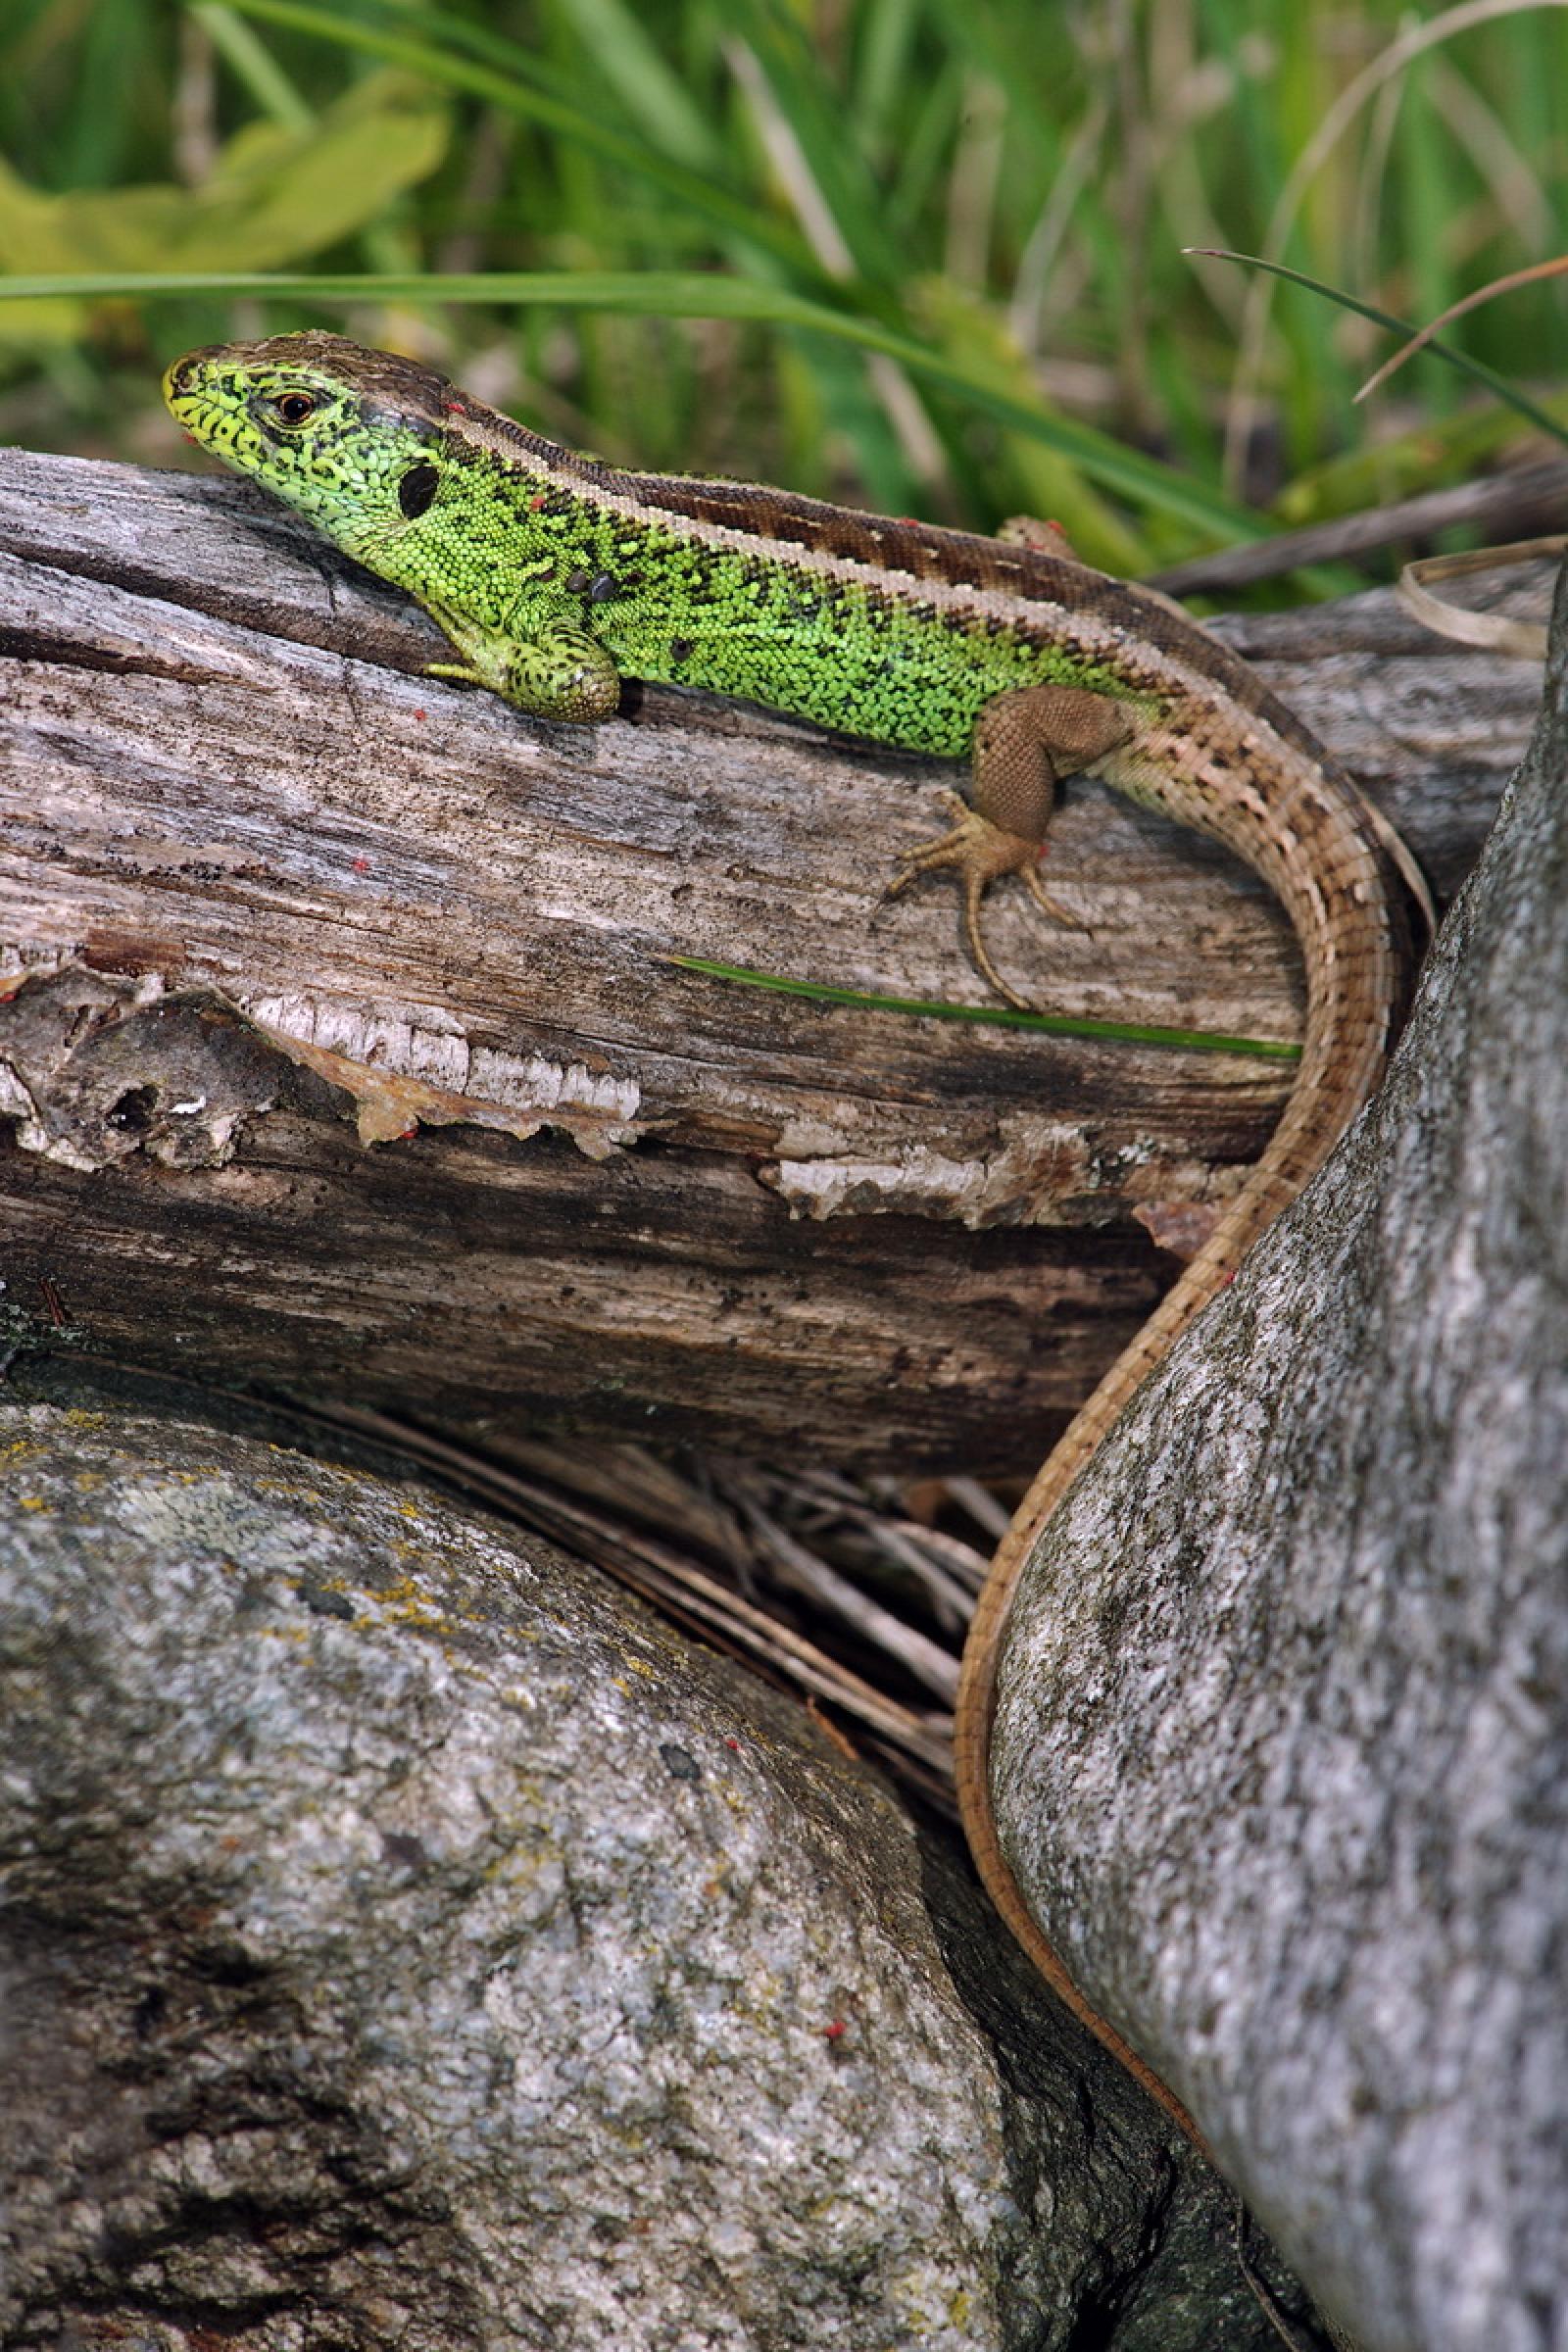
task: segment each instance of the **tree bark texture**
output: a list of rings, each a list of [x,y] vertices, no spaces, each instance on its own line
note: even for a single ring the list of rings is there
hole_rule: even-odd
[[[1185,2100],[1312,2292],[1367,2352],[1558,2352],[1568,2341],[1567,1876],[1568,1497],[1568,593],[1560,589],[1546,710],[1483,858],[1443,930],[1388,1085],[1342,1149],[1141,1395],[1045,1535],[1024,1585],[996,1728],[1001,1818],[1017,1874],[1077,1981]]]
[[[942,884],[879,909],[897,856],[936,830],[935,788],[952,774],[710,699],[649,690],[615,722],[573,731],[414,673],[445,649],[428,621],[246,485],[7,452],[0,471],[0,974],[13,993],[0,1017],[0,1211],[13,1343],[69,1338],[104,1355],[177,1360],[212,1381],[270,1380],[421,1411],[469,1431],[527,1423],[877,1460],[1024,1470],[1172,1275],[1137,1217],[1223,1200],[1262,1143],[1290,1082],[1289,1064],[1057,1040],[797,1001],[671,968],[670,952],[905,996],[984,1002]],[[1273,902],[1221,853],[1084,782],[1070,788],[1052,841],[1052,884],[1085,928],[1052,928],[1009,887],[988,916],[997,955],[1054,1012],[1287,1039],[1298,1020],[1297,959]],[[1404,827],[1441,890],[1464,872],[1526,730],[1537,684],[1528,665],[1445,648],[1377,597],[1231,632]]]

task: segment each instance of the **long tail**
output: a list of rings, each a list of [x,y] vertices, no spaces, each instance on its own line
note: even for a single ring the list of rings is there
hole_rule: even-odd
[[[1208,1301],[1227,1285],[1257,1237],[1308,1181],[1377,1086],[1408,996],[1414,964],[1383,821],[1370,816],[1348,780],[1318,769],[1304,808],[1297,803],[1291,828],[1225,826],[1224,835],[1275,889],[1293,919],[1305,962],[1308,1007],[1302,1060],[1297,1086],[1266,1151],[1210,1239],[1082,1407],[1041,1469],[1004,1540],[979,1601],[964,1649],[955,1726],[956,1772],[962,1824],[982,1881],[1005,1923],[1054,1992],[1208,2157],[1208,2145],[1182,2102],[1084,1997],[1029,1912],[1001,1844],[991,1802],[989,1767],[1000,1648],[1018,1579],[1039,1532],[1146,1379]]]

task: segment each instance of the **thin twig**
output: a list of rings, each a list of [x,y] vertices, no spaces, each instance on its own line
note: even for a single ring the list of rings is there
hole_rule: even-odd
[[[1489,535],[1552,523],[1568,515],[1568,461],[1550,461],[1410,497],[1379,508],[1198,557],[1154,575],[1146,584],[1172,594],[1218,594],[1309,565],[1341,560],[1465,523]]]

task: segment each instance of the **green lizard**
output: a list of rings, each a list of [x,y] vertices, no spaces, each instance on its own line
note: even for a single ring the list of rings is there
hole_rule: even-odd
[[[1322,748],[1247,667],[1161,598],[1105,578],[1048,546],[1009,544],[850,511],[757,485],[625,472],[564,450],[488,410],[415,363],[327,335],[307,334],[188,354],[166,376],[169,407],[196,440],[289,503],[347,553],[425,606],[463,658],[431,672],[484,685],[537,716],[591,722],[615,711],[623,674],[730,694],[873,740],[971,761],[973,807],[956,799],[952,830],[906,857],[893,889],[939,868],[958,876],[971,951],[990,983],[1015,1003],[985,949],[979,910],[990,884],[1016,873],[1050,913],[1038,866],[1058,778],[1079,769],[1231,845],[1285,903],[1304,954],[1308,1006],[1300,1078],[1266,1153],[1152,1320],[1107,1374],[1045,1465],[999,1554],[966,1645],[955,1732],[960,1808],[977,1865],[1004,1919],[1064,2001],[1202,2147],[1187,2109],[1074,1986],[1019,1893],[993,1819],[988,1756],[998,1658],[1013,1587],[1035,1534],[1145,1377],[1321,1161],[1376,1085],[1411,981],[1410,948],[1394,869],[1425,900],[1407,852]]]

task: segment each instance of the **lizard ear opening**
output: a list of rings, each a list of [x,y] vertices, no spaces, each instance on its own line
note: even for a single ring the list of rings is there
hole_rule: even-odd
[[[403,515],[411,521],[424,514],[432,503],[439,485],[439,475],[437,467],[428,462],[419,462],[402,475],[398,485],[398,502]]]

